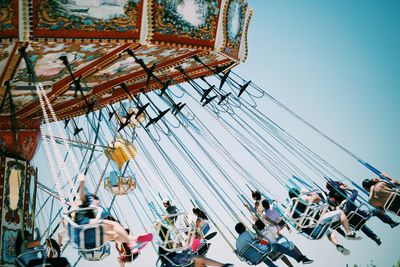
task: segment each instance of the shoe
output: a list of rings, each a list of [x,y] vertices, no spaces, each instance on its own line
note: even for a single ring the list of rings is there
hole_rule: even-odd
[[[347,249],[341,245],[337,244],[339,245],[336,245],[337,250],[344,255],[349,255],[351,253],[350,250]]]
[[[306,257],[302,260],[303,265],[304,264],[310,264],[314,262],[313,260],[309,259]]]
[[[391,228],[394,228],[400,224],[399,222],[394,222],[390,224]]]
[[[355,235],[357,234],[353,232],[353,233],[346,235],[345,236],[346,239],[351,240],[361,240],[362,238],[362,237]]]
[[[234,266],[234,264],[228,263],[225,264],[221,267],[229,267]]]
[[[374,240],[377,244],[379,247],[382,243],[381,240],[378,238],[374,239]]]

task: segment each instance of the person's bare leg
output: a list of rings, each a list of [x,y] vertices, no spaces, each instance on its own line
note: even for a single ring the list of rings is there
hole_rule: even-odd
[[[286,256],[282,256],[284,257],[281,257],[281,260],[289,267],[293,267],[293,266],[289,260]]]
[[[218,266],[220,267],[224,265],[223,263],[217,261],[204,257],[198,256],[194,256],[193,258],[195,265],[195,267],[212,266]]]
[[[107,220],[103,220],[104,229],[106,234],[106,238],[108,236],[118,237],[113,240],[108,240],[111,241],[124,242],[130,244],[128,243],[133,243],[136,241],[134,237],[129,235],[123,227],[118,223],[113,221]]]
[[[327,237],[331,243],[333,243],[335,246],[339,244],[337,239],[334,233],[332,232],[328,235],[327,236]]]
[[[344,212],[342,211],[340,215],[340,220],[341,224],[344,228],[344,229],[346,232],[346,234],[350,234],[352,233],[352,229],[351,231],[349,224],[348,219]]]

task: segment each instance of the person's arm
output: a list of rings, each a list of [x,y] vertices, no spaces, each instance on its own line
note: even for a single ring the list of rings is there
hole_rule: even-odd
[[[387,173],[383,172],[382,171],[381,176],[386,178],[394,184],[398,186],[400,185],[400,182],[399,182],[393,178],[388,175]]]
[[[82,204],[86,202],[86,198],[85,185],[85,176],[83,174],[79,174],[78,176],[78,180],[80,185],[79,186],[79,196],[82,203]]]

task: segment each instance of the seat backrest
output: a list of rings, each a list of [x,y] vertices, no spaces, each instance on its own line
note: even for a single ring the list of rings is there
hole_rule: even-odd
[[[265,252],[261,251],[251,244],[247,244],[239,251],[234,252],[238,255],[239,259],[244,260],[249,264],[254,265],[261,263],[270,252]]]
[[[393,192],[387,200],[384,206],[384,209],[387,211],[392,213],[396,215],[400,215],[400,189],[394,189]]]

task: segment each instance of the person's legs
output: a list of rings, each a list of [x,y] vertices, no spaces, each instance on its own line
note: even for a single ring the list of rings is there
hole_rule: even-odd
[[[379,218],[383,223],[388,224],[393,228],[400,224],[399,223],[395,221],[388,215],[384,212],[385,211],[380,209],[376,209],[372,212],[372,216],[375,216]]]
[[[267,266],[272,267],[278,267],[278,266],[274,264],[271,260],[266,257],[263,261]]]
[[[301,260],[299,259],[304,255],[302,255],[298,253],[293,250],[289,250],[291,249],[285,247],[278,243],[275,243],[270,246],[272,246],[272,250],[275,250],[281,252],[286,255],[293,258],[297,261]]]
[[[281,257],[281,260],[289,267],[293,267],[293,266],[289,260],[286,256],[282,256],[284,257]]]
[[[337,250],[341,253],[345,255],[349,255],[350,254],[350,250],[347,249],[340,244],[339,244],[337,239],[333,232],[331,232],[327,234],[327,239],[328,237],[329,241],[335,245]],[[340,228],[335,229],[337,230],[341,229],[340,230],[340,232],[338,231],[340,233],[344,235],[344,233],[342,229]]]
[[[115,241],[120,242],[131,243],[135,242],[135,241],[134,237],[129,235],[123,227],[118,223],[113,221],[107,220],[103,220],[103,224],[105,233],[106,235],[106,239],[107,237],[116,238],[113,240],[108,240],[105,242]]]
[[[197,256],[193,256],[193,259],[195,267],[212,266],[216,266],[221,267],[225,265],[225,264],[222,263],[205,257]]]
[[[381,244],[381,242],[379,238],[373,231],[373,230],[368,227],[369,226],[364,225],[363,226],[360,230],[366,235],[373,240],[379,245]]]

